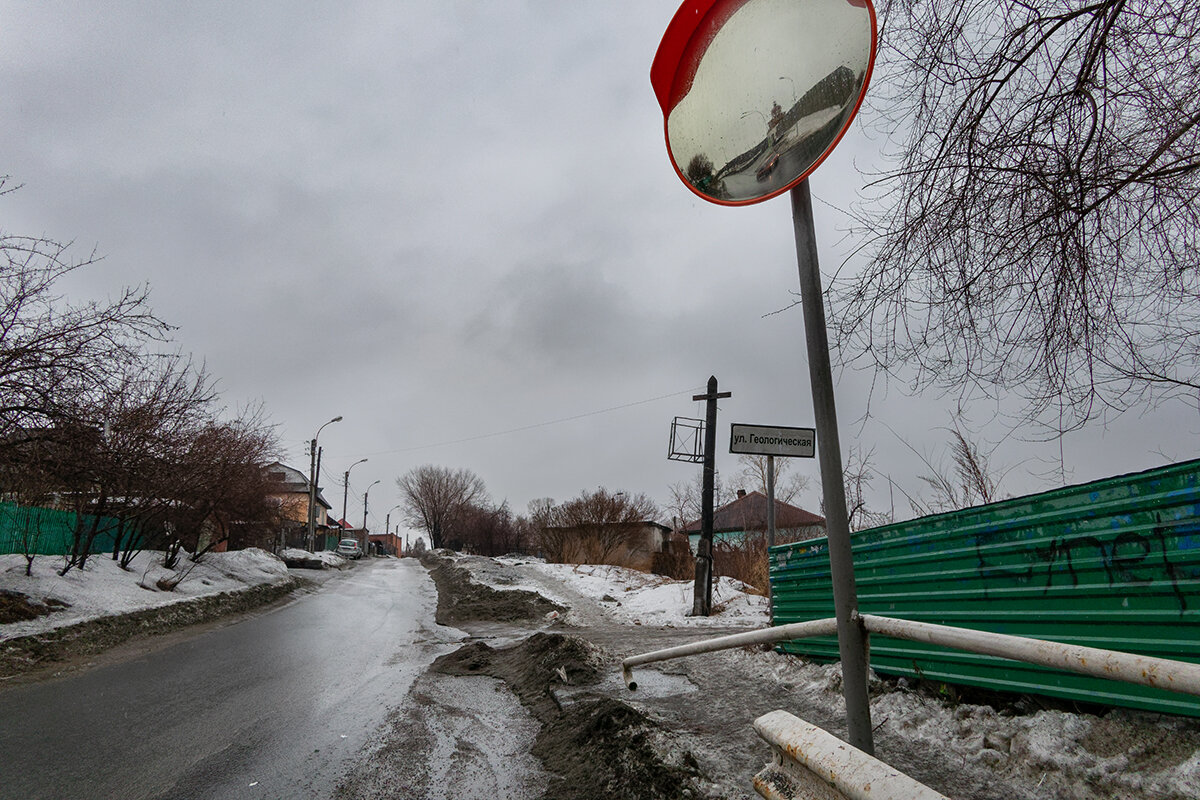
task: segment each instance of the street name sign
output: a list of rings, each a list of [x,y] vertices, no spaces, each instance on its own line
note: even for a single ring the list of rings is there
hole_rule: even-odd
[[[815,429],[806,428],[747,425],[735,423],[731,425],[730,453],[812,458],[815,454]]]

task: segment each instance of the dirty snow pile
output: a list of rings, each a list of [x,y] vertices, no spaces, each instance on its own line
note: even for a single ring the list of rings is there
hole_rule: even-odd
[[[529,577],[539,576],[544,580],[530,580],[527,584],[489,581],[486,572],[472,570],[474,576],[498,589],[525,589],[541,593],[549,599],[569,607],[574,605],[570,593],[581,595],[594,601],[617,621],[633,624],[670,627],[762,627],[769,623],[767,598],[752,593],[744,583],[727,577],[720,577],[713,587],[713,614],[708,617],[691,617],[695,581],[675,579],[616,566],[556,564],[537,559],[496,558],[497,563],[511,567],[522,567]]]
[[[319,561],[327,567],[336,568],[344,567],[348,560],[333,551],[310,552],[296,548],[286,548],[279,554],[283,560],[294,560]]]
[[[199,563],[192,562],[183,553],[175,570],[164,569],[162,551],[144,551],[135,557],[126,571],[106,555],[92,556],[83,570],[73,569],[63,576],[57,574],[64,562],[60,556],[39,556],[33,561],[32,576],[25,576],[26,562],[23,555],[0,555],[0,591],[20,593],[39,603],[67,604],[62,609],[36,619],[0,625],[0,640],[23,636],[100,617],[134,612],[154,607],[170,605],[203,596],[287,581],[291,579],[283,561],[264,550],[253,548],[239,551],[206,554]],[[180,580],[173,590],[162,590],[157,584],[163,578],[165,584]]]

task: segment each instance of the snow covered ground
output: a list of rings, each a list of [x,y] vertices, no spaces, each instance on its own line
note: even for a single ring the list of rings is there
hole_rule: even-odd
[[[0,555],[0,591],[22,593],[35,603],[45,604],[49,601],[65,602],[65,607],[34,619],[0,625],[0,641],[32,634],[105,616],[124,614],[177,603],[205,596],[290,580],[284,561],[263,550],[253,548],[239,551],[207,554],[196,564],[183,555],[175,571],[163,568],[163,552],[146,551],[139,554],[125,571],[107,555],[92,556],[84,570],[72,569],[64,576],[58,575],[64,560],[57,556],[38,556],[33,563],[32,576],[25,576],[26,562],[22,555]],[[156,586],[159,579],[181,578],[178,585],[170,592]]]
[[[571,591],[597,602],[614,620],[632,624],[669,627],[762,627],[769,623],[767,598],[750,593],[744,583],[722,576],[713,588],[714,613],[708,617],[690,617],[693,604],[694,581],[674,579],[615,566],[555,564],[538,559],[514,558],[496,558],[498,564],[523,567],[551,580],[525,583],[513,583],[506,577],[499,582],[484,570],[471,570],[476,579],[500,589],[524,589],[541,593],[549,599],[567,606],[573,606]],[[554,583],[561,585],[566,591],[555,593]],[[471,567],[471,563],[463,560],[462,565]]]
[[[971,786],[976,793],[952,796],[1028,798],[1054,797],[1069,800],[1145,798],[1200,799],[1200,720],[1114,708],[1102,716],[1051,709],[1023,713],[934,698],[900,684],[886,685],[873,677],[872,720],[876,724],[876,751],[947,786]],[[690,617],[693,584],[612,566],[548,564],[539,559],[455,557],[455,565],[468,569],[474,579],[495,588],[532,590],[570,608],[563,620],[569,624],[587,623],[579,597],[595,602],[609,622],[654,628],[763,627],[768,624],[767,599],[747,593],[740,583],[723,578],[714,593],[715,614],[707,618]],[[732,692],[743,684],[788,686],[793,714],[812,710],[812,721],[844,719],[840,665],[811,663],[801,658],[749,649],[734,649],[706,655],[702,672],[730,676],[725,688]],[[639,667],[639,684],[649,685],[654,677],[679,682],[680,661]]]

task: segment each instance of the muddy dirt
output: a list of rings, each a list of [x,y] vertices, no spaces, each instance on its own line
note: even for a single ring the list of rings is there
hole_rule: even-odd
[[[471,580],[469,572],[445,560],[430,556],[422,559],[438,589],[438,602],[436,620],[441,625],[454,626],[466,622],[524,622],[542,620],[549,615],[562,613],[567,609],[535,592],[521,590],[499,591]]]
[[[52,598],[47,598],[43,601],[39,602],[20,592],[0,590],[0,624],[31,620],[41,616],[50,614],[59,609],[70,607],[66,602]]]
[[[600,683],[611,668],[612,660],[597,647],[575,636],[537,632],[513,647],[496,649],[483,642],[474,642],[436,660],[430,670],[449,675],[485,675],[502,680],[541,725],[531,750],[551,775],[543,797],[558,800],[673,800],[700,796],[694,782],[699,775],[696,758],[673,742],[673,737],[666,729],[632,706],[604,694],[592,694],[585,689]]]
[[[496,800],[679,800],[709,796],[700,790],[701,776],[697,760],[671,731],[636,706],[611,696],[617,658],[605,649],[566,632],[529,632],[548,623],[547,614],[561,615],[566,609],[534,592],[518,590],[500,592],[473,582],[469,572],[442,559],[428,557],[425,562],[439,591],[438,623],[486,631],[493,641],[472,641],[440,656],[414,686],[407,705],[393,713],[377,750],[340,785],[337,798],[431,797],[486,797]],[[511,698],[518,706],[505,708],[502,697]],[[496,647],[496,640],[517,643]]]

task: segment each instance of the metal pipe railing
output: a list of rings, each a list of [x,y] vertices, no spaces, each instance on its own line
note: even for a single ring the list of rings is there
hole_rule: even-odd
[[[811,636],[834,635],[836,631],[836,619],[831,618],[792,624],[725,636],[659,650],[627,658],[622,661],[622,672],[626,685],[631,691],[636,690],[637,684],[632,678],[631,668],[648,663],[738,647],[772,643]]]
[[[996,656],[1083,674],[1200,696],[1200,664],[1191,663],[1038,639],[872,615],[858,615],[867,632],[891,637],[946,646],[979,654]]]
[[[1200,696],[1200,664],[1158,658],[1102,649],[908,620],[855,613],[852,620],[869,633],[945,646],[976,653],[1001,657],[1098,677]],[[706,640],[629,657],[622,661],[623,678],[631,691],[637,688],[630,668],[642,664],[754,644],[762,644],[836,633],[836,619],[830,618],[791,624]]]

